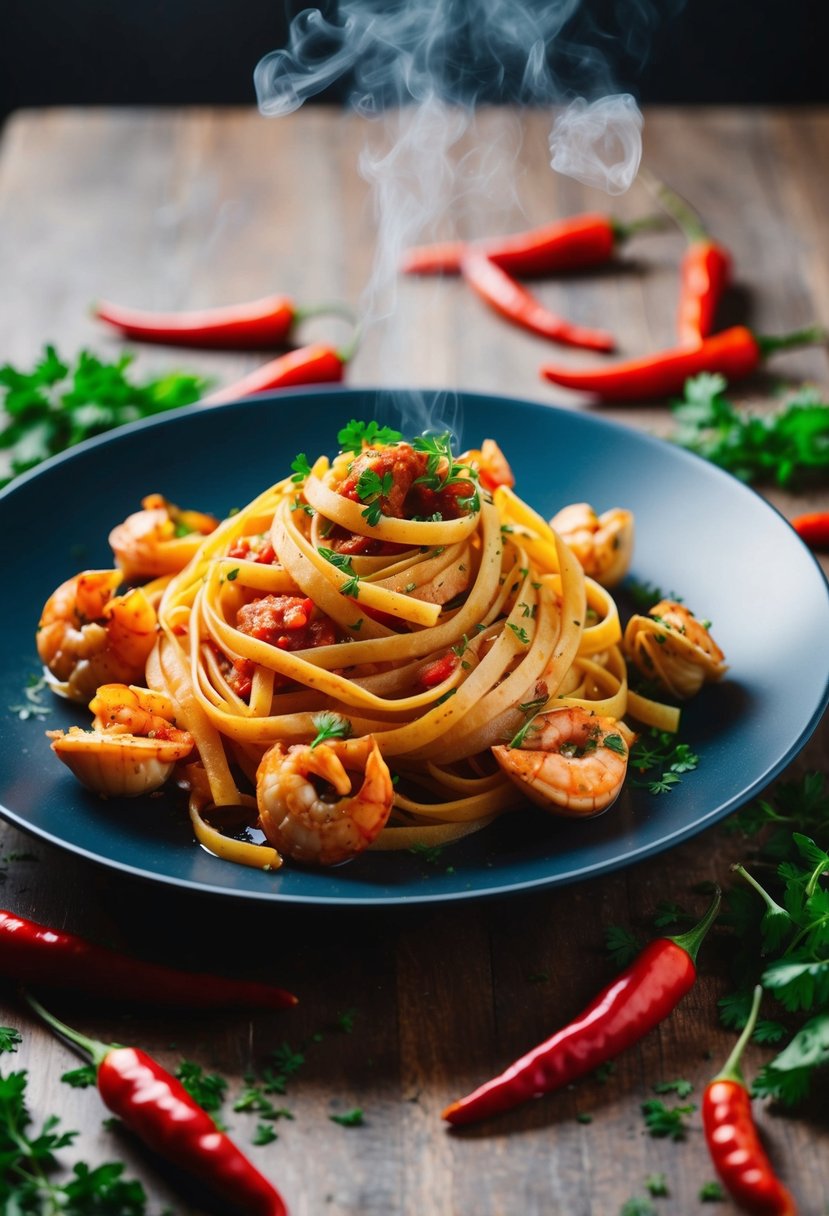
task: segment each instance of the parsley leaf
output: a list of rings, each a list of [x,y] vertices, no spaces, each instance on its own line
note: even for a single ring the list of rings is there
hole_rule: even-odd
[[[367,423],[352,419],[349,423],[338,432],[338,442],[342,452],[351,451],[358,455],[367,446],[380,446],[397,443],[402,439],[401,433],[387,426],[380,427],[374,419]]]
[[[61,1075],[61,1081],[69,1085],[70,1087],[82,1089],[93,1087],[97,1084],[97,1068],[92,1064],[86,1064],[74,1069],[68,1071]]]
[[[617,966],[624,967],[634,959],[642,949],[642,944],[638,937],[625,927],[611,924],[605,931],[605,948],[608,954]]]
[[[716,1180],[710,1180],[703,1184],[699,1192],[699,1198],[700,1202],[721,1202],[725,1200],[726,1196],[721,1184]]]
[[[290,468],[295,471],[291,477],[292,482],[298,484],[302,483],[311,473],[311,468],[306,453],[300,452],[291,463]]]
[[[652,1089],[654,1093],[661,1094],[675,1092],[680,1099],[688,1096],[692,1093],[694,1088],[693,1083],[685,1079],[678,1079],[673,1081],[657,1082],[652,1085]]]
[[[647,1176],[645,1180],[645,1186],[649,1193],[653,1197],[668,1197],[670,1193],[669,1190],[666,1177],[664,1173],[655,1173]]]
[[[340,594],[357,599],[359,595],[359,577],[354,570],[351,557],[345,554],[341,554],[323,546],[319,546],[318,551],[322,557],[340,571],[349,576],[340,588]]]
[[[691,1104],[668,1108],[660,1099],[649,1099],[642,1103],[641,1108],[646,1126],[651,1136],[658,1138],[669,1138],[675,1141],[684,1139],[688,1128],[685,1118],[696,1110],[695,1105]]]
[[[2,1026],[0,1029],[0,1053],[8,1053],[15,1052],[19,1043],[23,1040],[19,1031],[15,1028]]]
[[[722,376],[705,374],[686,381],[683,399],[672,406],[676,429],[670,437],[673,442],[700,455],[744,481],[759,484],[775,483],[782,487],[795,488],[818,476],[825,478],[829,465],[829,406],[810,389],[801,390],[774,412],[758,415],[739,410],[725,398],[726,382]]]
[[[347,739],[352,733],[353,728],[351,721],[342,715],[328,711],[322,711],[312,716],[312,722],[318,733],[310,744],[312,750],[322,743],[330,739]]]
[[[364,1122],[364,1115],[361,1108],[354,1108],[353,1110],[340,1114],[335,1114],[329,1115],[329,1119],[333,1122],[345,1127],[355,1127],[362,1126]]]
[[[227,1088],[227,1080],[219,1074],[205,1072],[202,1066],[192,1060],[181,1060],[175,1075],[190,1096],[208,1113],[220,1111]]]
[[[159,378],[138,380],[127,373],[134,357],[125,354],[111,364],[86,351],[81,351],[73,364],[61,360],[53,346],[46,346],[42,355],[31,371],[21,371],[8,364],[0,367],[0,389],[4,416],[0,425],[0,447],[8,452],[11,476],[2,480],[1,484],[34,467],[44,460],[93,436],[101,434],[123,424],[196,402],[203,395],[208,383],[196,376],[172,372]]]

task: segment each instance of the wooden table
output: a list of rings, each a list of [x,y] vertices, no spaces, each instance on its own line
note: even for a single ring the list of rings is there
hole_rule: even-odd
[[[468,1134],[450,1135],[438,1117],[443,1105],[566,1022],[614,971],[603,950],[604,927],[617,922],[647,935],[658,900],[701,901],[689,893],[702,880],[728,881],[728,864],[743,855],[744,843],[716,828],[636,868],[562,889],[485,902],[350,912],[250,906],[172,893],[101,870],[3,826],[4,904],[18,912],[152,959],[277,978],[301,994],[300,1008],[285,1015],[179,1016],[73,1010],[87,1033],[141,1044],[174,1068],[186,1056],[230,1082],[224,1118],[263,1170],[279,1182],[294,1216],[362,1214],[610,1216],[643,1190],[647,1174],[665,1173],[671,1198],[655,1201],[658,1213],[696,1212],[700,1185],[713,1176],[698,1121],[679,1145],[646,1135],[639,1107],[655,1081],[685,1077],[695,1084],[694,1100],[734,1039],[717,1024],[716,1001],[727,985],[723,947],[710,945],[699,984],[661,1028],[620,1059],[608,1083],[592,1079]],[[145,306],[198,306],[282,290],[308,301],[338,297],[357,303],[370,275],[377,229],[357,162],[367,127],[354,116],[320,108],[271,122],[250,111],[56,111],[15,115],[3,133],[0,161],[0,357],[25,366],[49,339],[70,355],[84,344],[105,352],[118,346],[87,317],[88,302],[101,295]],[[829,162],[829,112],[706,109],[651,111],[645,124],[645,162],[696,204],[716,234],[735,251],[738,287],[727,308],[765,333],[829,319],[829,232],[824,221]],[[544,344],[499,322],[457,282],[399,282],[395,312],[365,341],[349,372],[350,383],[462,387],[581,407],[571,395],[551,392],[536,376]],[[573,316],[612,328],[628,353],[670,344],[681,236],[669,232],[632,243],[619,270],[539,285],[542,296]],[[149,1211],[202,1212],[209,1208],[185,1201],[131,1140],[103,1128],[99,1096],[57,1082],[76,1061],[7,994],[0,1019],[23,1032],[21,1049],[3,1063],[29,1069],[31,1106],[37,1117],[53,1110],[82,1137],[61,1159],[124,1160],[152,1197]],[[521,119],[524,139],[516,154],[518,204],[492,215],[483,197],[459,224],[471,234],[544,222],[551,216],[607,206],[606,197],[549,173],[546,115]],[[758,1117],[806,1215],[822,1214],[829,1189],[829,1137],[815,1105],[797,1118],[780,1118],[761,1106]],[[229,1110],[248,1073],[283,1041],[304,1052],[305,1062],[277,1103],[291,1109],[270,1146],[249,1147],[258,1119]],[[735,396],[766,409],[780,380],[829,382],[825,351],[791,353]],[[230,383],[255,357],[157,350],[139,352],[139,369],[189,366]],[[825,766],[829,736],[825,720],[787,775]],[[667,408],[617,410],[632,425],[663,432],[670,426]],[[478,120],[485,139],[514,135],[515,116],[491,111]],[[798,498],[774,492],[769,497],[786,514],[829,504],[827,493]],[[612,205],[621,218],[641,214],[652,206],[640,185]],[[344,1128],[329,1118],[359,1106],[364,1126]],[[764,1053],[751,1049],[746,1065],[750,1076]]]

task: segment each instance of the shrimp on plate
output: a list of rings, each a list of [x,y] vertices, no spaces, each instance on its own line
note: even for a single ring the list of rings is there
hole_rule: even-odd
[[[680,699],[686,699],[696,694],[705,682],[720,680],[727,669],[723,652],[714,640],[705,625],[683,605],[674,600],[664,599],[650,608],[647,616],[638,615],[631,617],[626,628],[623,643],[626,654],[644,675],[659,682],[669,693]]]
[[[617,585],[627,572],[632,557],[634,537],[634,518],[631,512],[622,508],[612,508],[598,515],[588,503],[575,503],[562,508],[550,521],[550,525],[562,538],[575,555],[587,575],[607,588]]]
[[[497,745],[491,749],[500,767],[528,798],[553,813],[573,817],[591,816],[606,810],[616,799],[622,787],[627,770],[629,747],[635,738],[627,726],[613,718],[597,715],[579,706],[567,706],[540,713],[532,721],[519,746]]]
[[[72,700],[86,704],[101,684],[114,681],[131,683],[143,678],[146,660],[156,641],[157,618],[155,610],[144,590],[136,589],[115,595],[124,575],[118,570],[87,570],[62,583],[48,599],[41,614],[36,639],[38,654],[51,676],[54,691]]]
[[[48,731],[52,749],[59,758],[87,788],[105,796],[137,797],[157,790],[170,776],[176,763],[186,758],[193,749],[194,741],[190,733],[175,726],[176,709],[168,697],[148,689],[120,684],[107,684],[100,688],[88,706],[95,716],[90,730],[71,727],[67,733],[60,730]]]
[[[193,556],[204,538],[218,527],[219,520],[211,515],[192,510],[183,510],[156,493],[142,499],[142,510],[130,515],[110,532],[109,541],[116,563],[126,581],[149,579],[176,573],[184,568]]]
[[[314,746],[305,743],[286,747],[278,741],[264,755],[257,770],[256,789],[260,826],[271,845],[296,861],[328,866],[349,860],[365,850],[376,839],[388,821],[394,798],[393,781],[375,739],[369,735],[351,740],[334,739]]]

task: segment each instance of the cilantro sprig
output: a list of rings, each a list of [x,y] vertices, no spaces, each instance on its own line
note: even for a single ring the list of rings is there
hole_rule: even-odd
[[[10,475],[0,479],[2,485],[48,458],[90,438],[124,424],[193,403],[203,396],[209,382],[197,376],[175,372],[160,377],[139,379],[128,373],[134,357],[125,354],[109,363],[83,349],[74,362],[62,360],[53,346],[48,345],[30,372],[6,364],[0,368],[2,419],[0,423],[0,448],[8,452]]]
[[[817,477],[825,479],[829,468],[829,406],[814,389],[801,390],[775,411],[763,414],[752,414],[739,410],[724,397],[727,381],[720,375],[703,374],[686,381],[683,399],[672,406],[676,428],[671,437],[673,442],[700,455],[744,481],[759,484],[775,483],[781,487],[796,488]]]

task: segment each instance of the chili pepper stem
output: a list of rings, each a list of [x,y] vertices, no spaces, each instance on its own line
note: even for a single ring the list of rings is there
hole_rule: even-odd
[[[113,1049],[115,1045],[102,1043],[101,1041],[92,1039],[64,1023],[48,1010],[34,997],[26,989],[21,989],[20,993],[25,1002],[29,1005],[36,1015],[57,1033],[89,1056],[93,1064],[98,1067],[104,1059]]]
[[[643,168],[638,174],[646,187],[658,200],[686,237],[689,243],[706,239],[708,234],[699,214],[693,209],[689,203],[648,170]]]
[[[755,985],[752,1005],[748,1020],[723,1067],[713,1081],[727,1080],[745,1086],[740,1063],[743,1052],[754,1031],[758,1016],[763,992],[762,985]]]
[[[665,229],[665,220],[663,216],[655,214],[628,221],[610,220],[613,231],[614,237],[617,242],[623,242],[642,232],[659,231]]]
[[[337,349],[337,355],[344,365],[349,363],[356,353],[359,346],[362,335],[362,328],[361,324],[357,324],[354,329],[354,332],[349,342],[344,346]]]
[[[355,319],[353,310],[346,304],[336,301],[328,301],[320,304],[306,307],[297,307],[294,314],[296,322],[300,322],[320,316],[327,315],[340,317],[354,325]]]
[[[778,351],[803,346],[824,344],[827,340],[827,331],[821,327],[816,326],[802,329],[784,335],[768,336],[759,336],[755,335],[755,339],[764,358]]]
[[[716,918],[720,908],[722,896],[721,888],[717,885],[712,902],[701,920],[691,929],[684,934],[675,936],[669,939],[681,948],[686,951],[694,963],[700,946],[708,930]]]

